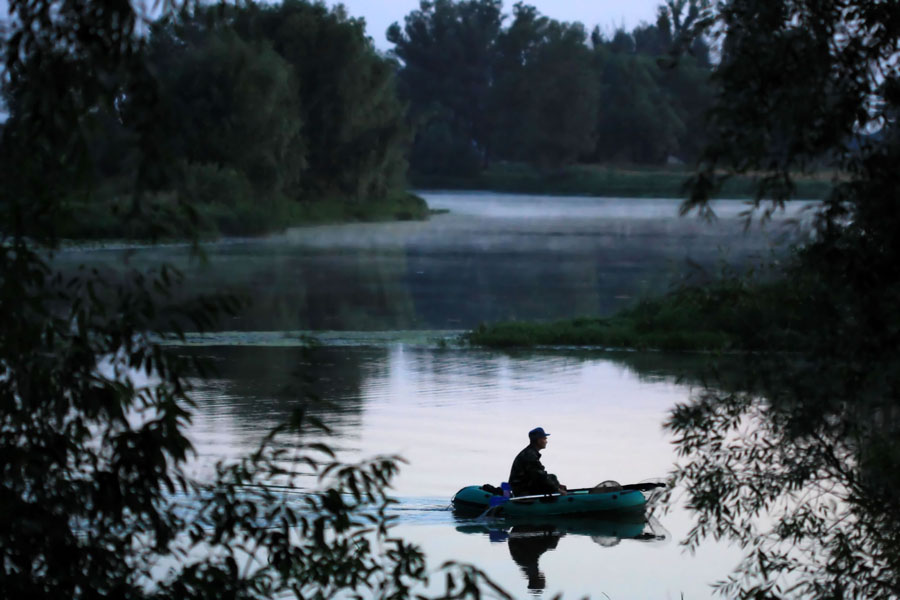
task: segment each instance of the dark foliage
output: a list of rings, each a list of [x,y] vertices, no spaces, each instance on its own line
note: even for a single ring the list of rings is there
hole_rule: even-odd
[[[473,172],[489,159],[492,127],[489,107],[493,74],[494,49],[502,21],[501,0],[437,0],[433,2],[423,1],[419,9],[406,16],[403,29],[396,22],[387,30],[387,39],[396,45],[392,53],[404,63],[399,75],[400,94],[410,103],[411,118],[421,131],[413,148],[411,162],[429,172],[453,172],[463,168]],[[436,154],[450,160],[442,165],[430,156]]]
[[[7,160],[10,186],[23,185],[52,173],[59,186],[53,195],[65,198],[64,210],[54,210],[58,233],[67,237],[184,237],[198,219],[205,233],[259,233],[315,218],[317,212],[348,219],[370,214],[391,217],[395,206],[402,205],[401,211],[416,212],[415,205],[407,200],[405,176],[411,132],[405,118],[405,106],[396,98],[395,64],[377,53],[366,35],[362,21],[348,17],[342,9],[300,0],[277,5],[187,8],[140,25],[145,44],[126,46],[132,70],[115,66],[98,73],[89,96],[58,83],[78,75],[79,59],[59,45],[40,57],[29,54],[15,66],[5,90],[10,111],[7,135],[17,136],[23,148],[54,135],[55,148],[69,132],[50,130],[77,121],[81,146],[52,156],[35,149],[24,153],[28,161]],[[49,101],[39,92],[54,87],[54,95],[77,108],[79,115],[56,113],[54,122],[39,124],[40,131],[28,131],[30,105]],[[72,192],[86,175],[91,178],[91,200]],[[127,228],[119,228],[115,213],[137,213]],[[179,197],[189,200],[195,214],[179,217]],[[152,150],[161,158],[150,165],[139,159]],[[139,207],[129,202],[138,188],[143,197]],[[166,219],[143,219],[140,214],[165,213]],[[154,108],[148,113],[146,103],[153,94]],[[333,205],[327,212],[313,207],[324,204]],[[166,223],[159,231],[147,223]],[[70,164],[79,155],[85,164]],[[102,45],[92,52],[106,52]]]
[[[711,284],[682,286],[663,296],[644,299],[608,318],[580,318],[547,323],[509,322],[481,326],[465,336],[466,342],[493,347],[564,346],[589,346],[682,352],[689,351],[725,352],[796,351],[803,340],[803,335],[819,324],[809,319],[805,307],[806,289],[801,283],[782,280],[758,280],[743,276],[730,275]]]
[[[307,149],[306,156],[309,165],[303,186],[304,191],[321,195],[336,195],[358,204],[403,191],[410,132],[405,122],[405,107],[396,99],[395,64],[377,53],[365,33],[363,21],[348,16],[342,7],[328,9],[325,5],[301,0],[289,0],[281,4],[272,6],[249,4],[229,15],[229,22],[242,38],[263,48],[270,47],[291,67],[300,104],[299,116]]]
[[[900,592],[900,506],[896,494],[900,461],[898,406],[900,395],[900,324],[895,307],[900,289],[900,248],[896,234],[900,219],[899,138],[896,133],[900,75],[896,62],[900,28],[900,6],[890,2],[782,2],[734,0],[722,4],[716,18],[722,57],[716,76],[719,91],[712,115],[711,140],[692,186],[692,200],[684,208],[708,210],[707,198],[729,173],[757,174],[757,206],[772,211],[794,193],[793,173],[823,165],[835,170],[834,189],[819,209],[815,240],[800,253],[788,272],[802,277],[806,318],[818,326],[803,330],[798,354],[788,356],[766,352],[748,358],[749,392],[720,393],[711,387],[675,411],[669,423],[685,461],[675,476],[688,489],[690,505],[697,511],[697,524],[686,542],[693,546],[705,535],[735,539],[746,548],[746,561],[720,588],[729,597],[895,598]],[[769,526],[760,517],[775,514]]]
[[[534,8],[518,2],[514,9],[512,24],[497,39],[495,54],[495,82],[491,96],[491,113],[494,117],[494,155],[499,158],[529,162],[545,169],[574,163],[580,156],[589,152],[594,146],[599,86],[592,70],[592,55],[586,44],[587,35],[581,23],[561,23],[538,14]]]
[[[526,162],[549,172],[579,162],[603,162],[664,164],[671,156],[686,162],[695,158],[703,138],[703,117],[712,95],[708,46],[694,34],[702,22],[703,1],[673,0],[660,7],[655,25],[641,25],[631,33],[620,29],[607,41],[596,27],[589,37],[582,23],[562,23],[539,13],[535,8],[521,2],[514,5],[511,17],[501,14],[501,4],[494,0],[422,2],[420,9],[407,15],[403,28],[396,22],[388,31],[388,40],[396,45],[392,52],[400,61],[400,95],[408,101],[417,132],[410,165],[415,175],[449,175],[473,177],[496,161]],[[686,47],[693,54],[676,61],[670,56]]]

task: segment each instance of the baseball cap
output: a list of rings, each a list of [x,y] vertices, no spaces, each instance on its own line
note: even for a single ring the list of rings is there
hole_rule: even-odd
[[[550,434],[544,431],[543,427],[538,427],[529,431],[528,435],[530,439],[535,439],[549,436]]]

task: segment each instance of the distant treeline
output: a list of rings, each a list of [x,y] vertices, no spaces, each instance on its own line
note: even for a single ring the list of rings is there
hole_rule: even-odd
[[[55,214],[64,237],[113,237],[176,236],[197,221],[206,232],[234,234],[263,232],[304,221],[420,217],[428,212],[424,202],[406,192],[408,174],[437,177],[449,175],[469,181],[499,162],[534,165],[543,172],[578,163],[663,164],[672,157],[689,161],[702,145],[703,115],[711,101],[709,49],[699,40],[675,61],[668,55],[698,16],[697,0],[670,0],[658,10],[656,23],[605,38],[597,28],[589,35],[582,24],[558,22],[519,2],[504,16],[500,0],[427,1],[386,32],[395,48],[386,54],[376,50],[362,20],[349,17],[343,9],[308,0],[286,0],[282,3],[199,6],[151,25],[144,49],[146,67],[155,83],[153,90],[138,89],[116,72],[104,76],[115,97],[78,117],[91,179],[56,182],[67,208]],[[52,101],[40,93],[57,66],[78,60],[61,48],[55,64],[33,63],[5,84],[4,97],[11,116],[4,127],[16,139],[20,111],[30,103]],[[146,223],[160,219],[131,218],[124,230],[118,214],[146,214],[147,210],[172,213],[171,231],[146,231]],[[148,118],[162,152],[152,173],[141,169]],[[195,212],[180,229],[175,207],[187,205]],[[31,161],[27,166],[32,178],[50,170]],[[12,178],[20,176],[21,168],[7,165]],[[61,147],[58,156],[76,156]],[[140,208],[133,200],[140,189]]]
[[[704,114],[713,100],[709,48],[701,38],[686,48],[678,48],[701,14],[697,0],[670,0],[659,8],[655,24],[643,24],[629,33],[621,29],[606,38],[597,27],[589,34],[582,23],[563,23],[539,14],[535,8],[520,2],[514,5],[511,19],[503,14],[501,0],[436,0],[407,15],[403,28],[397,22],[388,29],[388,39],[396,46],[392,52],[402,63],[398,76],[401,96],[410,103],[410,116],[417,130],[410,160],[413,171],[428,175],[475,175],[498,161],[525,162],[544,169],[554,169],[575,163],[663,164],[670,160],[691,161],[704,144]],[[672,53],[686,49],[675,60]]]
[[[81,194],[78,182],[72,182],[68,210],[70,219],[60,225],[64,237],[140,237],[154,233],[143,229],[145,220],[132,218],[124,231],[115,213],[133,210],[133,189],[141,187],[143,211],[172,209],[182,197],[210,233],[259,233],[302,221],[423,217],[428,207],[406,191],[407,154],[413,136],[404,105],[396,95],[396,63],[378,53],[366,35],[363,21],[346,16],[345,10],[303,0],[288,0],[278,4],[245,3],[237,6],[200,7],[152,25],[145,47],[146,63],[157,85],[152,93],[128,94],[123,80],[119,96],[109,106],[98,106],[82,124],[93,173],[93,194]],[[153,173],[142,173],[138,167],[143,151],[134,132],[149,113],[165,156],[154,163],[168,166]],[[28,84],[40,81],[43,66],[35,64],[32,76],[21,78],[19,87],[5,89],[11,115],[6,127],[16,130],[18,108],[35,99]],[[175,223],[172,231],[161,234],[180,235]]]
[[[164,123],[173,153],[185,164],[181,184],[198,200],[236,205],[252,197],[257,211],[262,200],[278,207],[288,201],[303,203],[328,201],[341,203],[363,215],[366,204],[404,194],[407,148],[412,135],[405,118],[405,108],[395,94],[394,65],[377,54],[365,34],[363,21],[348,17],[341,8],[330,10],[325,5],[298,0],[288,0],[280,4],[244,4],[226,7],[201,8],[173,22],[159,23],[152,31],[149,54],[171,108],[171,118]]]

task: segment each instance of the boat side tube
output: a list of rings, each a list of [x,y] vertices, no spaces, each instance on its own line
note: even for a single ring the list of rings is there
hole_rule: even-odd
[[[647,501],[642,489],[637,487],[645,484],[635,484],[635,487],[624,486],[620,489],[605,491],[599,491],[589,488],[571,490],[565,495],[557,493],[553,494],[507,497],[492,494],[478,486],[469,486],[459,491],[452,499],[454,508],[484,511],[490,508],[494,515],[520,516],[566,514],[585,514],[643,511]]]

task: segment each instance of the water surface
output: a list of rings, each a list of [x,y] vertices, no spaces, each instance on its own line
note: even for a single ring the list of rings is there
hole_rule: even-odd
[[[571,198],[473,193],[426,193],[430,206],[450,211],[423,222],[334,225],[298,228],[263,238],[226,240],[204,246],[207,261],[196,262],[186,245],[145,248],[125,244],[71,249],[59,255],[59,261],[115,270],[123,259],[141,268],[169,260],[186,272],[185,294],[232,291],[253,299],[250,309],[172,351],[206,357],[216,365],[219,375],[196,384],[197,409],[190,433],[199,455],[191,466],[199,477],[208,477],[216,461],[235,459],[253,450],[268,431],[284,420],[305,396],[297,375],[315,373],[314,392],[331,403],[315,410],[336,433],[332,441],[346,461],[395,452],[407,459],[392,492],[400,499],[398,533],[423,546],[433,567],[452,559],[475,563],[517,597],[564,595],[568,598],[708,598],[710,583],[723,577],[737,563],[736,550],[706,543],[693,558],[677,545],[689,528],[689,514],[680,506],[648,523],[546,522],[513,526],[503,522],[460,520],[449,511],[450,497],[462,486],[505,481],[513,457],[527,443],[526,432],[537,425],[552,433],[543,463],[567,485],[581,488],[611,479],[627,483],[666,476],[676,459],[671,440],[661,427],[674,405],[687,400],[706,357],[652,353],[581,351],[562,349],[505,353],[458,347],[445,343],[460,331],[485,321],[607,315],[645,295],[662,292],[688,278],[709,276],[726,268],[741,268],[780,256],[791,242],[802,239],[809,204],[793,204],[765,228],[744,226],[744,202],[718,201],[716,223],[677,217],[678,200]],[[309,354],[302,346],[303,334],[320,336],[324,345]]]
[[[185,245],[142,247],[115,245],[69,250],[59,260],[112,268],[125,258],[133,265],[146,266],[168,261],[186,270],[188,294],[232,291],[253,301],[249,308],[223,325],[222,329],[246,331],[321,330],[365,331],[469,329],[484,321],[560,318],[607,315],[645,295],[663,292],[685,279],[716,275],[725,265],[740,268],[773,258],[801,236],[792,223],[808,221],[809,203],[794,203],[764,228],[756,224],[748,229],[740,215],[747,207],[743,201],[719,201],[714,205],[720,217],[712,224],[693,216],[677,217],[679,201],[671,199],[633,199],[525,196],[482,193],[425,193],[431,207],[451,211],[422,222],[364,223],[302,227],[262,238],[228,239],[202,247],[208,260],[198,263]]]
[[[566,484],[582,488],[610,478],[625,483],[665,476],[675,459],[670,439],[660,426],[674,404],[689,397],[691,374],[701,372],[706,358],[658,354],[545,351],[512,354],[397,342],[379,345],[322,347],[311,354],[299,347],[238,345],[181,348],[177,351],[216,359],[221,375],[202,383],[195,396],[201,404],[191,433],[204,464],[252,450],[265,433],[300,403],[300,388],[291,384],[298,367],[312,364],[320,377],[314,390],[335,404],[318,412],[335,431],[334,443],[345,460],[396,452],[406,459],[392,491],[400,501],[398,534],[423,546],[432,567],[451,559],[476,563],[516,597],[563,592],[565,597],[630,598],[710,598],[710,584],[736,565],[737,552],[713,544],[702,547],[697,556],[685,555],[677,543],[689,529],[689,517],[681,507],[646,524],[606,520],[553,520],[521,524],[455,517],[448,507],[451,496],[464,485],[505,481],[513,457],[527,443],[526,432],[538,424],[552,433],[543,463]]]

